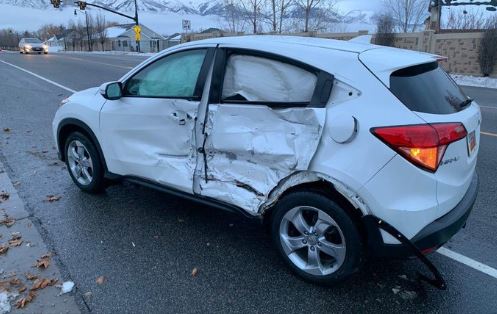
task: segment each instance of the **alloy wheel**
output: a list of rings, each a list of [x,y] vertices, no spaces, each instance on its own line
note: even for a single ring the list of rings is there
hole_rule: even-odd
[[[92,159],[87,148],[78,140],[74,140],[69,143],[67,150],[67,155],[69,167],[72,174],[77,181],[82,185],[88,185],[92,182],[93,178],[94,168],[93,164]]]
[[[312,275],[323,276],[331,274],[337,271],[344,262],[346,254],[346,250],[345,239],[342,230],[332,217],[325,212],[317,208],[308,206],[298,206],[288,211],[283,217],[280,223],[279,234],[281,244],[285,253],[293,264],[301,270]]]

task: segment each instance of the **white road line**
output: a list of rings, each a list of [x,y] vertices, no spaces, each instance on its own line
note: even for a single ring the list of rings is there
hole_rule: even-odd
[[[492,133],[488,132],[485,132],[481,131],[480,133],[488,136],[497,137],[497,134]]]
[[[437,252],[442,255],[459,262],[472,268],[488,275],[496,279],[497,279],[497,269],[496,269],[465,256],[458,253],[450,250],[442,246]]]
[[[29,74],[40,79],[58,87],[63,89],[72,93],[76,93],[77,91],[67,87],[48,79],[37,74],[20,67],[10,63],[0,60],[0,62],[1,62]]]
[[[480,106],[478,107],[489,109],[496,109],[497,111],[497,107],[489,106],[478,105]]]
[[[86,59],[79,58],[75,57],[64,56],[65,58],[75,60],[87,62],[104,65],[109,66],[111,66],[119,68],[128,69],[132,69],[133,67],[128,66],[124,66],[112,64]]]

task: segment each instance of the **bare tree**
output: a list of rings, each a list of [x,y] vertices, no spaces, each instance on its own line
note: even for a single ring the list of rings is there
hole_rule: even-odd
[[[101,50],[104,51],[105,49],[105,44],[107,40],[107,24],[105,16],[105,15],[101,14],[101,13],[96,16],[95,21],[95,32],[101,45]]]
[[[0,48],[11,49],[18,49],[18,44],[20,40],[23,35],[19,32],[9,28],[10,29],[1,29],[0,32]],[[34,34],[28,34],[31,36],[24,36],[27,37],[35,37]]]
[[[280,33],[282,32],[283,22],[287,14],[288,9],[292,6],[294,0],[268,0],[267,2],[269,11],[265,14],[268,18],[270,23],[271,31],[275,33],[277,32]]]
[[[383,0],[385,9],[394,19],[398,30],[405,33],[408,32],[414,32],[418,26],[422,24],[425,18],[428,14],[429,0]]]
[[[228,25],[228,30],[231,32],[237,32],[243,29],[245,25],[245,21],[242,14],[242,10],[238,4],[240,2],[237,0],[224,0],[224,19]]]
[[[86,32],[87,34],[85,24],[83,24],[79,19],[77,24],[75,24],[75,30],[74,28],[75,34],[75,35],[74,39],[79,42],[80,50],[83,51],[83,47],[85,34]]]
[[[282,29],[283,21],[287,13],[287,10],[292,6],[293,2],[292,0],[280,0],[278,1],[279,5],[279,21],[278,32],[281,33],[282,31]]]
[[[88,49],[89,51],[93,51],[93,47],[94,29],[94,19],[92,15],[88,13],[85,14],[86,28],[86,32],[88,44]]]
[[[59,38],[65,35],[66,27],[63,25],[46,24],[41,27],[40,28],[37,32],[38,36],[37,37],[43,40],[47,40],[53,36],[57,36],[55,37]]]
[[[481,29],[485,28],[486,21],[484,17],[483,11],[479,10],[473,10],[470,12],[462,12],[460,11],[456,12],[453,10],[448,10],[448,14],[444,20],[446,21],[442,24],[442,28],[447,29],[457,29],[461,30],[476,29]]]
[[[487,76],[491,75],[493,71],[497,61],[497,17],[493,17],[487,21],[486,25],[486,29],[484,33],[483,37],[480,43],[479,56],[478,55],[480,67],[483,75]]]
[[[239,0],[239,4],[240,3],[247,20],[249,21],[253,29],[253,34],[257,33],[261,26],[260,23],[259,25],[262,15],[262,8],[265,1],[266,0]]]
[[[392,16],[388,14],[384,14],[377,17],[377,31],[374,42],[379,45],[388,46],[394,46],[395,37],[394,32],[395,27],[395,23]]]
[[[311,29],[314,30],[322,30],[327,29],[327,25],[331,19],[330,14],[336,13],[335,8],[336,0],[295,0],[295,3],[298,8],[302,10],[304,14],[303,18],[304,22],[304,26],[303,31],[308,33]]]

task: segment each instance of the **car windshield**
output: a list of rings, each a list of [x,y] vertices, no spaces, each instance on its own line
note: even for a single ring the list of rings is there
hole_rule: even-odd
[[[34,38],[29,38],[25,39],[25,42],[28,43],[40,43],[42,42],[38,39]]]

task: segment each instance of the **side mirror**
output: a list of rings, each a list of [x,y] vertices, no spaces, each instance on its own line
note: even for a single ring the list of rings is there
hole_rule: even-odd
[[[99,89],[100,89],[100,93],[105,99],[112,100],[117,100],[121,98],[122,96],[122,83],[120,82],[109,82],[101,85]]]

